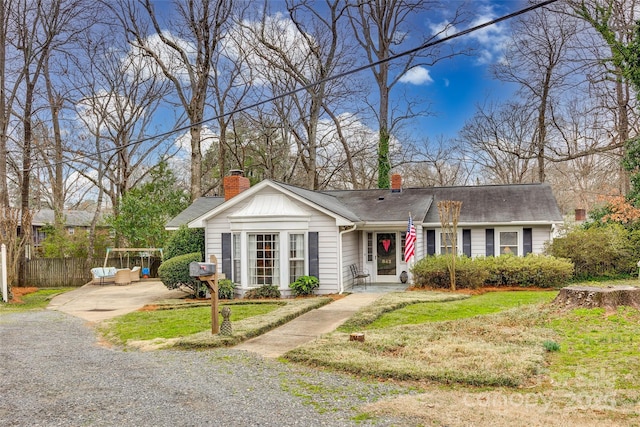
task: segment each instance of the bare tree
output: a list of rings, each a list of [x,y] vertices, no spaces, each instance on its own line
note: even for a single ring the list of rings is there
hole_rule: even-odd
[[[263,75],[273,83],[274,94],[287,93],[287,100],[275,102],[275,111],[281,112],[281,117],[297,150],[298,157],[297,163],[302,166],[305,175],[304,186],[311,189],[319,189],[318,164],[318,149],[322,136],[318,134],[319,122],[325,110],[335,109],[336,93],[343,89],[344,80],[336,79],[328,80],[328,77],[338,74],[342,68],[347,68],[352,62],[351,56],[347,56],[350,48],[346,38],[346,5],[341,0],[325,0],[324,13],[316,12],[314,3],[307,1],[287,1],[288,19],[282,19],[277,16],[268,15],[266,5],[260,23],[250,23],[245,26],[247,32],[251,32],[252,40],[247,40],[248,44],[261,46],[254,51],[254,66],[264,69]],[[303,87],[305,91],[295,91]]]
[[[536,124],[532,147],[537,161],[537,181],[545,182],[545,167],[546,149],[549,144],[548,133],[550,111],[558,100],[559,93],[567,83],[568,77],[574,73],[573,68],[568,66],[570,42],[577,32],[575,20],[565,19],[560,15],[545,8],[539,8],[524,15],[514,26],[514,36],[505,53],[505,60],[493,66],[493,71],[499,80],[517,83],[519,87],[519,93],[526,99],[530,100],[536,111]]]
[[[628,45],[633,37],[634,26],[638,18],[637,14],[640,3],[636,0],[571,0],[570,4],[574,7],[576,15],[591,25],[601,38],[600,44],[596,43],[591,46],[584,46],[585,50],[593,52],[592,62],[600,66],[600,72],[590,76],[590,80],[595,90],[601,94],[603,100],[608,100],[607,105],[611,105],[613,122],[612,134],[614,139],[611,143],[610,150],[617,150],[620,156],[624,157],[624,144],[638,133],[637,126],[634,130],[634,122],[638,120],[633,108],[635,97],[629,82],[623,78],[623,63],[624,59],[619,46]],[[619,170],[621,178],[619,191],[624,195],[630,191],[629,176],[620,166]]]
[[[405,164],[396,168],[403,176],[403,186],[444,186],[465,185],[470,179],[471,171],[469,167],[470,163],[464,158],[464,154],[454,139],[445,139],[442,135],[435,142],[425,139],[421,146],[415,146],[413,152],[408,153],[409,161]]]
[[[426,1],[360,0],[354,0],[349,3],[348,11],[355,38],[366,54],[367,60],[371,63],[387,60],[401,50],[410,34],[415,37],[416,32],[410,31],[409,21],[415,14],[430,10],[435,10],[441,5],[439,1],[430,0]],[[388,188],[390,183],[391,161],[389,157],[389,145],[391,136],[398,121],[398,117],[392,117],[390,93],[406,72],[415,67],[424,66],[431,66],[444,59],[453,56],[453,51],[444,55],[436,49],[404,56],[402,61],[383,62],[371,68],[378,91],[378,102],[376,111],[379,133],[378,150],[378,188]],[[423,37],[422,44],[435,39],[445,32],[460,19],[458,13],[436,34]],[[409,113],[410,118],[419,113]],[[408,113],[400,112],[401,116]]]
[[[129,37],[131,46],[153,61],[159,70],[171,83],[179,104],[184,110],[190,125],[191,163],[190,192],[192,200],[202,195],[202,163],[201,134],[207,98],[209,94],[212,59],[227,26],[230,22],[230,15],[232,11],[232,0],[177,1],[173,2],[174,12],[169,20],[161,21],[151,0],[119,0],[116,12]],[[144,20],[140,14],[146,15]]]
[[[92,60],[85,65],[77,81],[79,98],[76,105],[77,114],[85,124],[84,134],[92,135],[85,141],[89,144],[83,150],[94,155],[76,158],[76,163],[82,167],[77,169],[100,190],[100,197],[105,194],[109,197],[115,217],[119,214],[119,203],[129,190],[144,179],[151,167],[161,159],[171,156],[172,147],[167,144],[166,137],[151,137],[157,131],[151,122],[168,90],[168,82],[156,73],[149,73],[144,58],[126,51],[123,45],[119,50],[117,32],[102,34],[101,38],[94,34],[87,34],[84,55]],[[97,212],[102,208],[99,202]]]
[[[442,233],[442,239],[446,240],[441,245],[446,248],[447,256],[447,265],[450,277],[450,290],[456,291],[456,270],[457,248],[457,233],[458,225],[462,203],[461,201],[443,200],[437,203]]]
[[[15,46],[15,41],[11,40],[11,35],[15,33],[15,24],[12,19],[13,0],[5,0],[0,3],[0,207],[9,208],[9,196],[7,162],[8,158],[8,135],[12,109],[22,77],[22,73],[9,72],[9,68],[11,61],[8,50],[12,45]],[[13,75],[13,81],[7,77]]]
[[[492,105],[479,107],[474,117],[466,122],[460,133],[461,144],[467,157],[479,170],[479,180],[488,182],[501,184],[531,182],[533,178],[533,169],[532,160],[535,156],[535,128],[536,124],[535,111],[523,104],[508,103],[502,106]]]

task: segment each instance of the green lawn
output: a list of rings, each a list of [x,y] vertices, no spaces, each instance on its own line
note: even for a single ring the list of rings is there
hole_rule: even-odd
[[[41,289],[35,292],[21,296],[22,303],[8,303],[0,302],[0,314],[4,313],[15,312],[39,309],[44,309],[49,303],[52,298],[56,295],[75,289],[76,288],[56,288],[54,289]]]
[[[211,329],[211,306],[205,306],[195,307],[168,309],[149,311],[137,311],[119,317],[110,322],[109,329],[110,337],[124,344],[129,340],[149,340],[157,338],[173,338],[186,336]],[[236,322],[249,317],[267,314],[282,306],[278,302],[269,304],[232,304],[230,322]],[[222,323],[222,318],[220,314],[218,322]]]
[[[419,324],[427,322],[435,322],[453,320],[494,313],[509,309],[531,304],[549,302],[557,295],[557,291],[511,291],[507,292],[491,292],[458,301],[421,303],[409,305],[403,308],[385,314],[366,327],[366,329],[376,329],[392,327],[398,325]]]

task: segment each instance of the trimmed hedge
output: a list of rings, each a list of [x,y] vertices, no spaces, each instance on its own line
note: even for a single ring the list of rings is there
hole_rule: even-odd
[[[414,285],[420,287],[450,288],[450,277],[447,265],[447,260],[448,256],[429,256],[417,262],[412,269]],[[467,257],[458,257],[456,260],[456,288],[462,288],[475,289],[483,285],[489,274],[479,262]]]
[[[557,286],[566,283],[572,278],[573,270],[573,265],[569,260],[540,255],[529,254],[525,257],[521,257],[505,255],[497,257],[480,257],[476,258],[458,257],[456,261],[456,287],[462,289],[472,289],[484,286],[498,287],[503,286],[538,287],[544,288]],[[412,270],[415,287],[428,287],[448,289],[450,287],[449,274],[447,267],[447,256],[430,256],[418,261]]]
[[[159,278],[168,289],[174,289],[183,285],[197,291],[200,286],[200,280],[189,275],[189,264],[194,261],[198,262],[202,262],[202,256],[200,252],[176,256],[163,262],[158,269]]]

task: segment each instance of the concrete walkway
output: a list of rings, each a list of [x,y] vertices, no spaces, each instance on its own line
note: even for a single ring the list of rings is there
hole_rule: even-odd
[[[269,332],[240,344],[234,348],[258,354],[264,357],[275,358],[296,347],[333,331],[361,308],[372,303],[384,294],[399,289],[398,285],[370,286],[367,290],[362,289],[318,309],[313,310]],[[185,297],[185,292],[178,290],[168,290],[160,281],[139,281],[125,286],[87,284],[80,288],[55,296],[49,304],[48,309],[60,311],[91,322],[98,322],[131,312],[160,300]]]
[[[310,311],[275,329],[262,335],[235,346],[234,348],[259,354],[264,357],[273,358],[279,357],[289,350],[320,337],[322,335],[333,331],[361,308],[372,303],[384,294],[381,293],[354,293],[315,310]]]
[[[55,296],[51,301],[47,308],[51,310],[56,310],[93,322],[101,321],[132,312],[146,305],[160,300],[185,297],[186,293],[180,290],[169,290],[162,282],[155,280],[144,281],[144,280],[127,285],[117,286],[113,284],[100,285],[88,284],[68,292]]]

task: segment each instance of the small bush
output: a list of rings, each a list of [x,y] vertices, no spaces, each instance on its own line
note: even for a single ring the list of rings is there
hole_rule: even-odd
[[[560,346],[557,342],[549,340],[545,340],[543,343],[543,346],[547,352],[555,352],[560,351]]]
[[[172,231],[164,246],[164,258],[167,260],[181,255],[199,252],[203,258],[205,255],[205,248],[204,229],[198,228],[189,228],[185,226],[181,226],[178,230]]]
[[[235,286],[231,279],[223,279],[218,281],[218,299],[233,299],[235,292]]]
[[[280,291],[276,285],[263,285],[259,287],[252,289],[248,291],[244,294],[244,298],[249,299],[255,299],[278,298],[282,297]]]
[[[201,286],[201,282],[196,278],[189,276],[189,264],[194,261],[201,262],[202,258],[201,254],[198,252],[177,256],[163,262],[158,269],[159,278],[168,289],[174,289],[182,286],[186,286],[192,289],[196,293]]]
[[[288,285],[292,290],[293,296],[304,296],[313,294],[314,290],[319,287],[319,279],[314,276],[301,276],[294,282]]]
[[[447,289],[450,288],[450,277],[447,265],[449,256],[430,256],[418,261],[412,270],[414,281],[416,287],[430,287]],[[483,285],[488,275],[488,273],[481,263],[476,260],[464,256],[456,258],[456,287],[462,289],[466,288],[471,289],[477,288]]]

